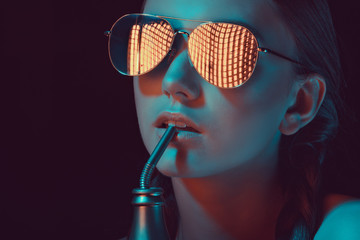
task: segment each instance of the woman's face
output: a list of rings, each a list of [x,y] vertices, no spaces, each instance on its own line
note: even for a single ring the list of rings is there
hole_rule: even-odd
[[[256,68],[251,78],[243,85],[237,88],[229,89],[221,89],[205,81],[192,66],[188,59],[187,38],[180,34],[176,38],[175,47],[176,51],[171,60],[167,59],[159,66],[150,73],[134,78],[134,86],[136,105],[139,124],[143,140],[148,151],[152,152],[165,130],[159,125],[167,120],[178,120],[179,133],[172,141],[157,165],[158,170],[167,176],[178,177],[201,177],[220,174],[232,169],[243,168],[274,166],[276,164],[278,144],[280,136],[279,126],[292,100],[292,88],[295,77],[291,63],[273,55],[265,53],[260,53]],[[295,57],[295,49],[294,42],[270,0],[147,0],[145,6],[144,13],[185,19],[244,23],[257,31],[262,38],[258,38],[259,46],[279,52],[291,58]],[[187,21],[168,19],[175,29],[190,32],[200,23]],[[183,121],[191,120],[191,126],[198,131],[181,128]]]

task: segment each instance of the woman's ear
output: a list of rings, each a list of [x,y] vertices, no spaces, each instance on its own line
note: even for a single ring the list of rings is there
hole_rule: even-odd
[[[279,129],[283,135],[291,135],[295,133],[311,121],[316,115],[321,105],[325,95],[326,91],[326,86],[325,79],[321,76],[317,74],[310,74],[303,80],[295,84],[296,87],[295,92],[291,97],[289,106],[280,124]]]

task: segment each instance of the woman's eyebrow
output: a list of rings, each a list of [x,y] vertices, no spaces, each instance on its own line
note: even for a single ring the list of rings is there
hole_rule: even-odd
[[[242,21],[234,20],[218,19],[219,20],[208,21],[211,22],[220,22],[236,24],[244,27],[251,31],[254,35],[257,40],[263,42],[264,40],[263,36],[261,35],[259,31],[255,30],[257,29],[255,28],[247,23],[246,23]]]

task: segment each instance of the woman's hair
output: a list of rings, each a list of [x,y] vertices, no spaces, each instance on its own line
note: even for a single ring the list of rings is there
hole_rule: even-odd
[[[320,189],[321,181],[321,164],[325,157],[329,145],[336,135],[339,123],[338,114],[344,107],[343,101],[340,97],[339,90],[343,80],[336,38],[329,7],[326,0],[273,0],[280,15],[284,20],[296,43],[298,60],[304,66],[294,65],[295,72],[300,75],[316,73],[325,78],[327,91],[323,102],[316,116],[311,122],[296,133],[290,136],[282,135],[280,145],[279,173],[286,200],[285,204],[278,218],[276,230],[276,240],[313,239],[322,221],[321,194]],[[165,192],[165,212],[167,225],[172,238],[174,238],[178,224],[178,212],[170,179],[158,172],[153,181],[154,185],[163,187]]]
[[[280,147],[280,159],[279,168],[285,194],[287,201],[280,214],[277,222],[276,239],[280,240],[291,239],[313,239],[322,221],[322,207],[320,207],[322,198],[320,190],[321,182],[321,165],[326,155],[329,144],[336,136],[339,124],[338,114],[344,109],[343,101],[340,96],[339,90],[342,85],[343,77],[335,32],[332,22],[330,10],[326,0],[273,0],[279,12],[293,36],[297,49],[298,60],[305,66],[296,66],[295,70],[297,74],[302,75],[316,73],[324,77],[326,84],[326,94],[318,113],[310,123],[291,136],[282,136]]]

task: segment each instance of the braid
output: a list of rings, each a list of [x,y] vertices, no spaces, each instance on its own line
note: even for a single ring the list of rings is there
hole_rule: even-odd
[[[343,79],[341,69],[336,39],[329,8],[326,0],[295,0],[291,1],[281,0],[274,0],[283,19],[288,23],[288,27],[293,35],[298,51],[298,61],[303,63],[305,67],[297,66],[295,70],[297,74],[305,76],[310,73],[317,73],[325,78],[327,91],[321,107],[315,118],[298,132],[291,136],[282,136],[280,147],[279,169],[287,202],[284,206],[278,218],[276,233],[276,240],[308,240],[313,239],[320,225],[322,218],[320,205],[322,196],[320,191],[321,181],[321,165],[327,152],[328,146],[336,136],[339,123],[338,114],[345,108],[339,93],[339,88]]]
[[[336,124],[331,120],[323,117],[321,114],[307,126],[302,129],[295,136],[282,136],[281,143],[279,169],[285,195],[287,200],[279,216],[276,231],[276,240],[294,240],[298,239],[305,240],[309,240],[313,239],[320,225],[322,216],[320,211],[321,197],[320,191],[321,181],[321,163],[325,156],[327,143],[333,138],[336,131]]]

